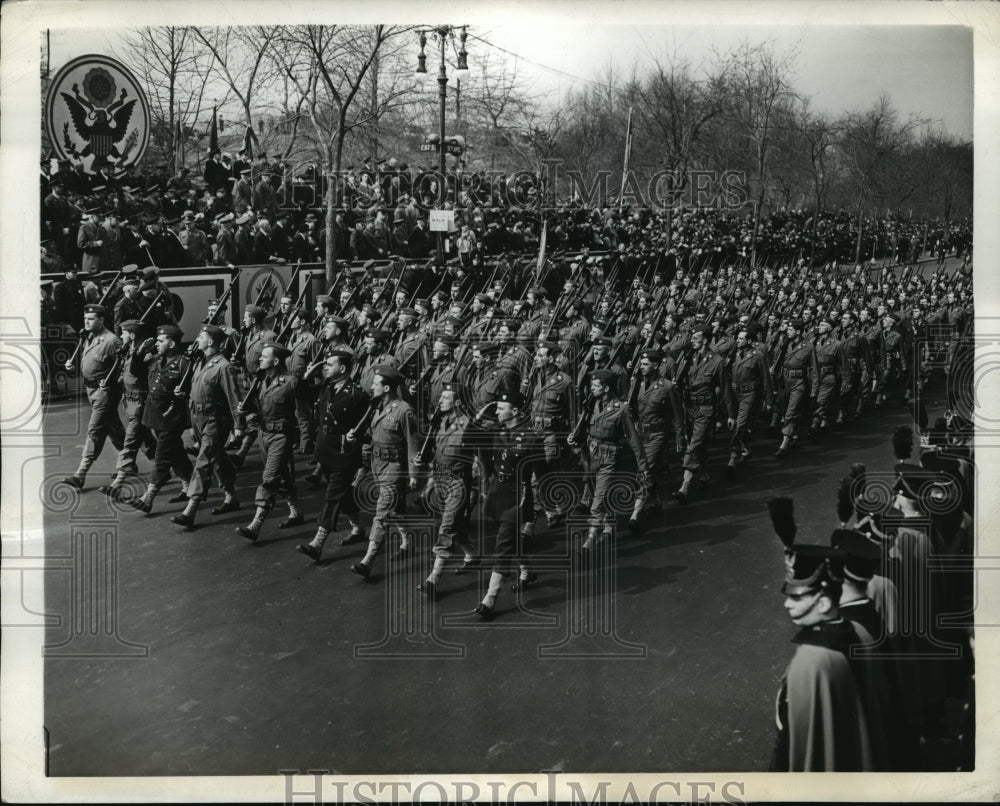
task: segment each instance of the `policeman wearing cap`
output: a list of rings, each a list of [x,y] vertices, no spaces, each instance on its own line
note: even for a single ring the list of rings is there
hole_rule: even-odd
[[[179,494],[170,499],[169,503],[187,502],[186,488],[194,469],[183,444],[182,435],[189,422],[188,412],[185,406],[175,405],[174,393],[188,369],[189,359],[181,353],[182,330],[174,325],[162,325],[156,329],[155,357],[148,367],[148,395],[142,423],[155,434],[156,444],[150,480],[143,495],[131,504],[140,511],[150,514],[155,497],[171,478],[171,469],[181,481],[182,487]]]
[[[108,375],[122,346],[121,340],[105,327],[106,311],[101,305],[92,304],[84,306],[83,327],[86,337],[81,351],[80,370],[92,409],[81,459],[77,470],[71,475],[63,479],[61,483],[82,490],[87,473],[102,451],[106,439],[110,439],[117,451],[122,449],[124,441],[124,430],[117,412],[121,392],[118,384],[101,384]],[[74,372],[75,366],[71,359],[64,364],[66,372]]]
[[[297,438],[296,406],[298,377],[286,371],[286,362],[292,352],[280,343],[269,341],[264,344],[258,361],[260,373],[252,388],[257,394],[248,394],[245,402],[239,403],[239,414],[244,414],[251,409],[255,409],[259,419],[259,443],[264,463],[261,482],[255,493],[256,512],[247,527],[237,527],[236,532],[252,542],[258,540],[264,520],[274,504],[275,496],[279,494],[285,498],[289,512],[287,519],[279,523],[280,530],[304,524],[304,519],[299,511],[294,466],[294,450]]]
[[[552,485],[558,483],[564,468],[564,442],[575,419],[575,403],[572,377],[560,368],[557,362],[557,356],[561,351],[558,345],[550,341],[541,341],[535,353],[536,378],[531,392],[530,415],[532,424],[544,447],[545,461],[538,479],[537,496],[545,512],[548,527],[556,526],[565,519],[565,507],[554,502],[550,493]]]
[[[355,435],[348,439],[349,433],[364,417],[369,404],[369,397],[362,388],[351,380],[354,354],[345,350],[332,352],[323,359],[323,382],[314,411],[317,428],[315,455],[319,469],[317,482],[325,475],[327,482],[322,509],[318,518],[316,532],[310,543],[298,545],[297,550],[318,563],[330,532],[334,530],[338,513],[347,515],[350,525],[350,533],[341,540],[341,546],[364,540],[358,503],[354,493],[353,481],[362,464],[362,440]]]
[[[122,387],[122,399],[125,405],[126,421],[123,445],[118,455],[115,478],[109,486],[101,487],[101,493],[114,494],[122,486],[127,476],[138,474],[136,456],[140,447],[144,447],[148,458],[152,460],[155,454],[155,439],[148,427],[142,423],[148,395],[148,365],[152,362],[155,351],[155,342],[151,337],[140,344],[137,337],[142,325],[136,320],[127,320],[121,324],[121,338],[123,346],[119,357],[120,379]]]
[[[366,554],[361,561],[352,565],[350,570],[364,577],[369,577],[375,557],[389,533],[390,522],[395,521],[399,526],[401,541],[398,556],[404,558],[409,548],[410,532],[399,520],[405,515],[407,484],[408,478],[410,491],[417,487],[416,470],[412,463],[418,453],[416,414],[410,404],[398,396],[403,377],[396,369],[380,367],[375,370],[372,386],[372,397],[377,407],[372,417],[369,432],[371,441],[364,449],[373,478],[378,488],[378,497]],[[352,440],[358,436],[352,429],[348,435]]]
[[[613,538],[614,512],[607,501],[612,482],[627,467],[625,445],[630,448],[638,467],[640,482],[645,487],[648,470],[645,453],[637,430],[628,408],[617,395],[618,374],[608,369],[597,369],[590,374],[590,393],[594,407],[589,413],[586,467],[592,489],[588,535],[581,547],[581,551],[590,552],[597,544]],[[568,440],[571,447],[576,444],[572,435]]]
[[[733,354],[730,375],[732,396],[735,401],[736,415],[729,446],[730,454],[726,472],[730,479],[734,478],[737,466],[751,457],[750,439],[756,418],[762,408],[767,412],[773,405],[774,396],[767,359],[758,343],[759,331],[755,324],[739,325]]]
[[[654,347],[640,351],[636,377],[632,380],[636,391],[629,397],[635,401],[635,422],[644,451],[647,470],[640,495],[637,496],[630,520],[630,527],[637,528],[643,515],[654,513],[660,509],[658,484],[669,469],[668,452],[668,435],[672,430],[676,454],[682,457],[686,448],[685,419],[682,397],[676,383],[661,376],[662,351]]]
[[[287,345],[291,353],[287,361],[287,371],[300,380],[297,387],[296,410],[300,440],[299,453],[311,454],[315,445],[316,428],[313,416],[313,409],[322,379],[315,371],[308,372],[310,368],[322,361],[322,343],[310,330],[310,314],[305,308],[289,309],[288,315],[291,334]]]
[[[528,544],[525,527],[533,525],[535,516],[532,477],[540,473],[544,457],[544,448],[526,413],[526,401],[520,392],[504,393],[496,403],[495,415],[499,424],[489,450],[482,453],[484,471],[490,481],[482,512],[488,523],[495,524],[496,532],[491,573],[486,594],[474,610],[484,621],[494,617],[497,598],[515,560],[520,564],[519,575],[512,589],[519,590],[525,588],[536,580],[537,576],[528,566]]]
[[[190,530],[194,525],[196,513],[211,488],[213,473],[217,474],[224,492],[224,502],[212,510],[213,515],[225,514],[240,509],[235,487],[236,471],[224,449],[226,439],[231,430],[236,439],[243,439],[243,419],[239,411],[240,403],[236,370],[220,352],[226,337],[225,331],[216,325],[204,325],[196,338],[196,345],[205,358],[193,372],[188,404],[188,408],[193,435],[199,446],[191,478],[187,486],[188,502],[183,512],[170,518],[173,522]],[[183,394],[183,389],[177,389],[174,394]]]
[[[703,325],[690,330],[690,351],[682,360],[679,370],[680,384],[683,390],[690,435],[683,461],[684,475],[680,488],[672,495],[680,504],[687,504],[691,484],[697,474],[704,485],[710,478],[706,468],[708,441],[715,422],[715,411],[721,405],[725,407],[732,428],[734,411],[728,367],[725,361],[710,350],[707,342],[711,335],[711,326]]]
[[[398,359],[387,351],[387,347],[391,339],[391,335],[388,331],[374,327],[369,327],[365,332],[361,352],[361,359],[356,373],[358,377],[358,382],[363,390],[371,390],[376,369],[383,366],[393,369],[398,369]]]
[[[447,561],[456,549],[463,552],[464,558],[459,570],[464,570],[479,563],[470,547],[469,520],[473,487],[473,467],[476,456],[476,448],[483,445],[482,429],[469,413],[462,410],[459,400],[459,387],[453,382],[443,382],[437,403],[437,411],[432,421],[427,446],[429,450],[419,457],[422,465],[430,460],[429,452],[433,451],[432,471],[425,494],[426,498],[433,501],[432,510],[437,514],[437,535],[433,547],[434,563],[429,575],[417,589],[432,598],[436,598],[439,581]]]
[[[864,696],[850,661],[851,648],[860,642],[852,623],[840,617],[839,604],[843,580],[843,551],[824,546],[792,544],[786,551],[786,577],[782,591],[785,596],[785,608],[794,624],[800,628],[793,640],[797,647],[783,677],[776,704],[777,737],[771,763],[771,772],[863,772],[875,769]]]
[[[807,340],[804,335],[805,323],[801,320],[792,320],[787,327],[787,341],[780,369],[785,399],[781,424],[782,442],[775,454],[778,459],[784,458],[798,437],[798,420],[804,413],[809,397],[814,394],[818,380],[818,371],[816,365],[816,355],[811,341]]]

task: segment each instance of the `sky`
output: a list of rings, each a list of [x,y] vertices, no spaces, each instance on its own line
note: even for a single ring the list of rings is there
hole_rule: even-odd
[[[713,50],[726,51],[747,38],[751,43],[770,42],[776,54],[792,56],[791,78],[794,89],[813,98],[813,108],[836,115],[846,110],[867,108],[886,92],[903,119],[911,115],[939,122],[944,131],[971,140],[973,132],[973,30],[957,25],[916,26],[912,25],[712,25],[606,24],[600,21],[574,22],[562,19],[532,24],[500,16],[472,24],[467,48],[473,75],[477,58],[487,49],[492,49],[491,60],[503,58],[517,62],[519,73],[530,82],[538,95],[556,98],[570,90],[586,87],[589,81],[598,81],[610,63],[626,74],[635,66],[641,74],[644,67],[676,54],[696,68],[710,60]],[[107,53],[116,43],[121,29],[83,30],[51,30],[52,69],[82,53]],[[414,40],[414,63],[418,48]]]

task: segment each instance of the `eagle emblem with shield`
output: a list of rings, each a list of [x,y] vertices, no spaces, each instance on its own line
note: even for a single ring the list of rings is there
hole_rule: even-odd
[[[105,56],[87,55],[73,60],[62,67],[51,84],[46,101],[46,126],[51,146],[61,158],[82,164],[92,174],[104,166],[121,169],[137,162],[144,154],[149,138],[149,110],[145,95],[128,69],[116,61]]]

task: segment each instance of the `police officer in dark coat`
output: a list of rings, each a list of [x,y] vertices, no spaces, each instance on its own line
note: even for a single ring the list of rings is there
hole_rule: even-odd
[[[174,394],[188,367],[189,359],[180,352],[182,332],[176,325],[162,325],[157,328],[156,357],[148,368],[148,395],[142,423],[153,431],[156,441],[151,478],[143,495],[133,503],[133,507],[148,514],[152,511],[153,500],[161,489],[170,479],[172,470],[182,483],[181,493],[170,499],[170,503],[179,503],[187,500],[186,488],[193,469],[183,444],[182,434],[188,424],[188,408]]]
[[[323,546],[334,527],[337,513],[342,512],[348,517],[351,527],[350,532],[341,542],[341,546],[364,540],[359,510],[352,483],[362,463],[362,441],[357,438],[347,439],[348,433],[361,422],[369,405],[369,397],[359,385],[351,381],[354,355],[346,350],[333,350],[325,358],[323,368],[324,382],[314,409],[317,428],[315,456],[327,481],[323,508],[319,516],[316,534],[308,544],[298,545],[297,550],[319,563]]]

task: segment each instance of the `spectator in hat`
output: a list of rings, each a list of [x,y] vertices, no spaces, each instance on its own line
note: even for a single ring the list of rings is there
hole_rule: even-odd
[[[77,234],[77,246],[83,251],[80,269],[82,274],[87,275],[99,273],[108,269],[108,260],[105,242],[105,233],[101,226],[97,208],[92,208],[85,211],[82,222]]]
[[[234,225],[234,215],[229,211],[218,218],[218,231],[215,238],[214,255],[214,264],[218,266],[225,266],[234,267],[239,261],[239,255],[236,242],[236,238],[233,231]]]
[[[234,185],[232,191],[232,209],[234,214],[238,217],[243,215],[252,208],[254,190],[251,184],[251,170],[248,164],[246,167],[240,168],[238,174],[234,166]]]
[[[53,297],[58,320],[78,331],[82,328],[84,319],[84,307],[87,303],[82,281],[79,277],[75,266],[68,265],[64,267],[64,279],[56,283],[53,290]]]
[[[252,206],[257,215],[266,217],[273,221],[278,213],[278,209],[277,194],[274,185],[270,182],[268,174],[262,174],[253,189],[252,202]]]
[[[432,252],[433,244],[433,239],[431,234],[428,230],[428,224],[427,219],[423,217],[416,218],[414,226],[408,236],[408,242],[409,258],[416,260],[423,260],[428,258]]]
[[[288,223],[289,217],[287,211],[278,211],[270,231],[271,250],[278,263],[284,263],[291,259],[292,254],[291,237]]]
[[[257,230],[254,224],[255,220],[251,212],[246,212],[235,219],[236,232],[235,237],[238,258],[237,265],[248,265],[254,263],[254,241]]]
[[[221,190],[227,193],[230,188],[230,182],[231,174],[230,169],[225,166],[222,161],[220,152],[216,150],[210,153],[209,159],[206,163],[204,171],[204,180],[208,189],[214,194]]]
[[[69,258],[69,246],[73,241],[71,229],[73,225],[74,218],[80,211],[73,206],[64,195],[64,180],[57,175],[49,182],[49,191],[43,200],[43,233],[54,241],[54,252],[66,262]]]
[[[205,266],[210,255],[206,233],[197,228],[194,212],[189,210],[182,215],[182,228],[178,236],[186,257],[186,265],[192,267]]]

